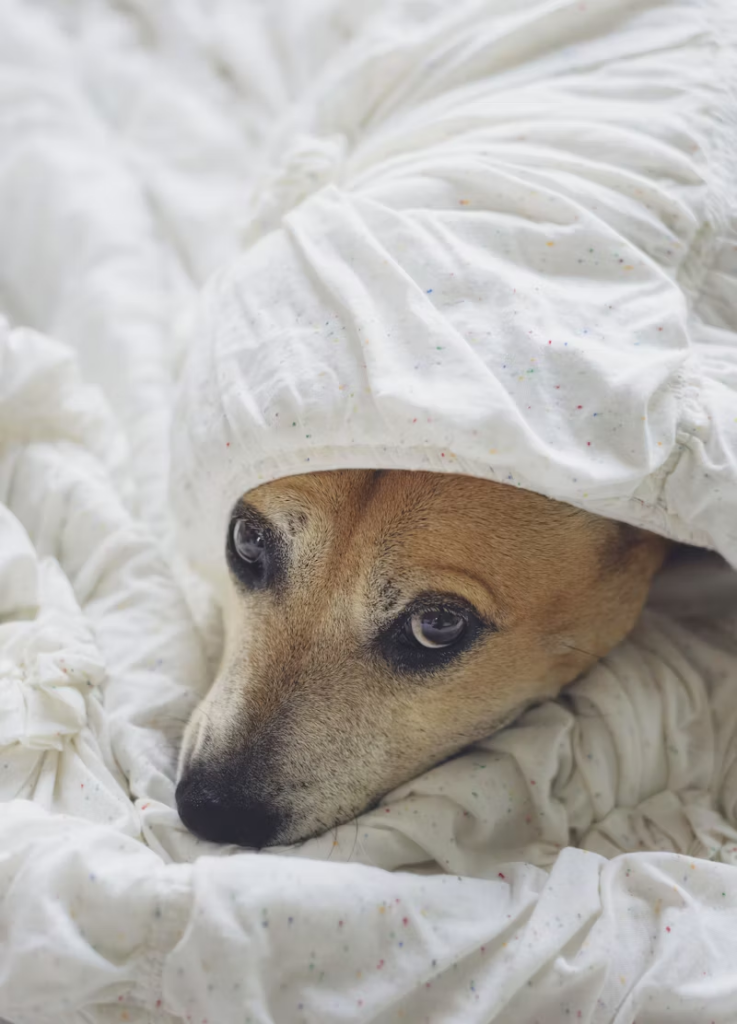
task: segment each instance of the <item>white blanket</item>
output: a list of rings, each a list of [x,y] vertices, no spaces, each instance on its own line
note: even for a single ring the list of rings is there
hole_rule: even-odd
[[[199,843],[180,825],[172,799],[176,742],[190,710],[209,682],[218,653],[218,621],[207,591],[191,574],[175,537],[184,537],[192,560],[217,569],[230,502],[254,482],[309,467],[401,465],[467,472],[510,481],[716,549],[736,563],[734,187],[734,14],[719,0],[356,4],[345,1],[220,4],[9,0],[0,7],[0,301],[8,320],[0,332],[0,1015],[15,1024],[101,1022],[541,1021],[735,1022],[737,1009],[737,595],[732,571],[717,559],[670,570],[632,637],[556,701],[531,710],[514,726],[393,793],[373,812],[299,847],[262,855]],[[167,489],[174,384],[191,343],[173,430],[175,534]]]

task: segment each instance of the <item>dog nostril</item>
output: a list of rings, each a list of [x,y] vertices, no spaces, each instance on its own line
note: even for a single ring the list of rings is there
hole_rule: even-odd
[[[177,786],[175,796],[180,817],[187,828],[200,838],[217,843],[231,843],[251,848],[260,848],[274,842],[285,820],[269,803],[254,799],[203,778],[193,771],[184,776]]]

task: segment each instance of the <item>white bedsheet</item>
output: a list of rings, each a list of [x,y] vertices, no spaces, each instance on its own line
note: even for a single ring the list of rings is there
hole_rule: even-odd
[[[304,99],[315,72],[367,32],[383,54],[378,86],[402,70],[402,22],[442,16],[444,4],[372,5],[200,5],[9,0],[0,9],[0,300],[8,320],[0,332],[0,1015],[14,1024],[205,1021],[212,1024],[358,1021],[569,1022],[733,1022],[737,1017],[737,600],[732,572],[716,558],[670,570],[632,637],[557,700],[529,711],[517,724],[393,793],[373,812],[299,847],[261,855],[199,843],[179,823],[172,799],[176,743],[189,711],[212,677],[219,627],[207,590],[192,577],[174,540],[167,490],[173,388],[191,329],[190,307],[211,272],[236,258],[248,220],[257,151],[267,166],[290,133],[289,104]],[[332,135],[299,151],[300,175],[255,188],[264,226],[300,198],[306,164],[316,183],[332,175],[342,143]],[[712,269],[697,330],[725,382],[731,380],[729,307],[714,280],[732,272],[727,262]],[[524,3],[529,24],[588,7],[606,29],[616,4]],[[734,530],[706,503],[701,529],[717,529],[726,549]],[[715,13],[715,4],[676,4],[693,19]],[[669,4],[629,3],[646,21]],[[723,433],[706,446],[710,457],[727,443]],[[207,408],[192,411],[206,425]]]

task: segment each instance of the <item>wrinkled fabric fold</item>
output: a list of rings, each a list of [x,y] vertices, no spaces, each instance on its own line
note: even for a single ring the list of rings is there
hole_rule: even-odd
[[[360,818],[298,846],[257,853],[200,842],[180,824],[173,799],[178,737],[218,665],[221,623],[210,591],[191,564],[217,576],[231,503],[256,483],[311,469],[396,467],[467,473],[531,489],[737,558],[736,495],[735,13],[725,0],[533,0],[355,4],[342,0],[162,4],[9,0],[0,10],[0,354],[0,1016],[13,1024],[338,1021],[595,1022],[734,1021],[737,917],[737,591],[732,570],[714,554],[667,570],[632,636],[556,699],[529,710],[512,726],[397,789]]]

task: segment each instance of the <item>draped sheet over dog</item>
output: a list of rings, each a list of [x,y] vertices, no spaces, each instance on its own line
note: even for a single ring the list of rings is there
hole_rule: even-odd
[[[0,332],[0,1015],[15,1024],[72,1022],[587,1021],[736,1020],[737,899],[737,596],[732,572],[716,559],[667,574],[632,636],[559,699],[527,712],[516,725],[398,789],[367,815],[298,847],[257,854],[200,843],[180,826],[172,797],[177,736],[217,663],[217,615],[186,561],[218,567],[231,504],[256,483],[305,470],[357,466],[464,472],[525,487],[713,549],[737,565],[737,386],[735,185],[737,16],[727,0],[555,0],[352,3],[165,3],[10,0],[0,10],[0,302],[9,322]]]
[[[509,482],[674,536],[716,547],[737,563],[737,429],[733,335],[725,327],[733,308],[737,254],[734,243],[737,110],[732,48],[716,46],[718,35],[733,38],[737,15],[724,5],[616,3],[523,5],[504,17],[488,3],[462,5],[395,44],[359,40],[318,83],[293,117],[302,134],[284,133],[269,153],[276,167],[256,191],[247,252],[215,275],[205,292],[175,436],[175,498],[192,534],[191,553],[210,564],[219,556],[228,516],[237,495],[260,481],[311,469],[365,466],[461,472]]]

